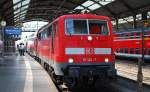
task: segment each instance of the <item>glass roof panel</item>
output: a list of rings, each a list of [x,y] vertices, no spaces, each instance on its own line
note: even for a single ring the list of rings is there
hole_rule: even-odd
[[[20,17],[15,19],[15,21],[25,18],[25,15],[24,15],[20,16]]]
[[[123,19],[119,19],[118,23],[119,21],[119,25],[120,24],[128,22]]]
[[[17,8],[21,7],[21,3],[18,4],[14,6],[18,7]]]
[[[150,12],[148,12],[148,14],[147,18],[150,18]]]
[[[26,13],[28,11],[26,10],[24,11],[23,12],[22,10],[21,15]]]
[[[111,21],[112,25],[116,25],[116,22],[115,21]]]
[[[75,10],[78,9],[85,9],[81,6],[79,6],[75,8]]]
[[[82,4],[82,5],[86,7],[90,6],[91,5],[95,3],[92,1],[87,1]]]
[[[24,14],[20,15],[21,16],[17,15],[16,15],[14,20],[16,20],[21,18],[26,15]]]
[[[20,12],[20,10],[16,10],[15,12],[14,10],[14,14],[16,14]]]
[[[141,20],[142,19],[142,15],[140,14],[138,14],[137,16],[136,14],[137,20]]]
[[[13,0],[14,5],[15,4],[20,1],[22,0]]]
[[[22,7],[21,10],[22,12],[28,9],[28,6],[24,6],[26,7]]]
[[[14,8],[15,11],[18,7],[18,5],[15,5]]]
[[[105,5],[108,4],[116,0],[97,0],[97,1],[99,1],[100,4]],[[96,0],[95,0],[96,1]]]
[[[88,7],[90,10],[95,10],[101,7],[99,4],[94,4]]]
[[[29,4],[30,0],[25,0],[21,3],[24,5]]]
[[[130,22],[128,21],[133,21],[133,16],[130,16],[125,18],[123,19],[127,21]]]
[[[85,7],[91,10],[92,11],[97,9],[104,5],[108,4],[116,0],[87,0],[87,1],[80,5],[75,8],[74,10],[79,9],[86,10]],[[82,6],[83,6],[83,7],[82,8]]]
[[[14,8],[13,6],[14,10],[14,15],[15,13],[14,19],[14,21],[17,16],[25,16],[25,15],[27,11],[28,6],[29,7],[30,0],[13,0]],[[23,18],[25,17],[21,17]]]

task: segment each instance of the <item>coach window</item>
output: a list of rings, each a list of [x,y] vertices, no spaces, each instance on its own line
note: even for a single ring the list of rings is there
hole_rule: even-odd
[[[130,39],[133,39],[134,37],[134,33],[130,33]]]
[[[147,36],[148,37],[150,37],[150,31],[146,32],[148,33]]]
[[[147,35],[148,33],[149,32],[144,32],[144,35]]]
[[[47,39],[48,38],[47,33],[47,29],[45,29],[44,34],[44,39]]]
[[[46,39],[46,34],[47,36],[46,31],[47,30],[45,30],[41,32],[41,37],[42,41],[44,39]]]
[[[119,48],[118,49],[117,47],[116,52],[119,53]]]
[[[120,53],[123,53],[123,49],[121,47],[120,49]]]
[[[53,26],[49,26],[48,28],[47,35],[49,37],[51,35],[52,27]]]
[[[148,55],[150,55],[150,49],[148,49]]]
[[[48,38],[50,35],[49,29],[47,29],[49,28],[45,29],[45,39],[49,39]]]
[[[144,53],[146,56],[147,52],[147,48],[144,49]]]
[[[134,49],[132,48],[130,48],[130,54],[133,54],[134,53]]]
[[[43,38],[43,32],[41,32],[40,37],[42,41]]]
[[[136,38],[140,38],[141,34],[142,33],[138,32],[136,34]]]
[[[124,48],[124,52],[127,53],[128,53],[128,48]]]
[[[136,54],[140,54],[140,49],[138,48],[135,49],[136,53]]]
[[[125,35],[126,34],[120,34],[120,39],[124,39]]]

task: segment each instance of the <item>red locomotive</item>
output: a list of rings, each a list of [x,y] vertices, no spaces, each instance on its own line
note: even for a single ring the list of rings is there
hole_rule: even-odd
[[[135,30],[125,31],[115,32],[114,35],[115,33],[114,42],[114,46],[116,47],[114,47],[116,52],[115,53],[116,56],[121,57],[128,57],[137,59],[141,57],[142,51],[142,29],[133,29]],[[144,44],[145,52],[144,50],[145,55],[145,59],[150,59],[150,37],[149,33],[150,35],[150,30],[144,30]]]
[[[104,16],[100,16],[89,14],[74,14],[72,15],[65,15],[58,18],[51,23],[43,27],[38,31],[37,36],[34,43],[36,53],[36,57],[38,57],[44,65],[46,69],[50,71],[53,76],[54,77],[58,80],[62,80],[67,82],[68,85],[73,86],[77,83],[78,80],[84,80],[89,83],[89,82],[94,81],[99,78],[115,78],[116,74],[116,70],[114,64],[115,58],[113,50],[113,44],[112,27],[111,22],[109,18]]]

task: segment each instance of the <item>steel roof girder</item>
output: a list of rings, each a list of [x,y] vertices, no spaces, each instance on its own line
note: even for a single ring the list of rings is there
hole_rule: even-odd
[[[101,6],[100,9],[102,7],[109,12],[115,17],[117,16],[113,11],[106,6],[102,5],[102,4],[95,0],[90,0],[97,4]]]
[[[134,14],[135,14],[135,12],[133,8],[128,4],[127,3],[125,0],[117,0],[121,3],[127,8]]]

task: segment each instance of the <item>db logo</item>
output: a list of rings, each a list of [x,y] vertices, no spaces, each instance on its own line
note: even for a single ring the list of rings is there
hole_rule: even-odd
[[[94,54],[94,48],[85,48],[85,53],[88,54]]]

